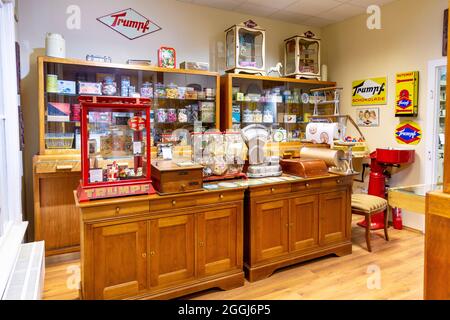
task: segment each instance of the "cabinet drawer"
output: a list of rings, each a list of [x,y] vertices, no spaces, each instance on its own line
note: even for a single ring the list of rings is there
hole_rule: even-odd
[[[199,196],[197,201],[198,205],[208,205],[215,204],[219,205],[222,203],[230,202],[235,201],[241,201],[243,198],[243,194],[242,190],[237,190],[239,191],[229,192],[231,191],[223,192],[219,192],[209,193],[200,197]]]
[[[215,204],[219,205],[223,203],[242,200],[243,196],[242,190],[238,190],[234,192],[226,191],[228,192],[204,192],[194,193],[187,197],[173,197],[168,199],[154,200],[150,201],[150,209],[152,212],[190,207]]]
[[[87,208],[83,209],[84,220],[87,220],[103,218],[124,216],[143,213],[148,213],[150,210],[148,201],[143,201],[139,202],[136,202],[124,204],[103,206]]]
[[[150,203],[150,211],[152,212],[175,209],[179,209],[180,208],[196,206],[197,205],[197,201],[195,197],[178,197],[174,198],[157,200],[152,200]]]
[[[291,191],[291,185],[289,184],[282,184],[278,185],[275,185],[267,187],[263,187],[251,189],[251,193],[252,197],[257,197],[274,195],[281,194],[290,193]]]
[[[38,174],[52,173],[65,172],[80,172],[81,170],[81,161],[50,161],[46,162],[42,161],[44,162],[37,162],[35,165],[35,172]]]
[[[322,185],[320,181],[306,181],[304,182],[300,182],[293,184],[292,189],[293,192],[310,190],[319,189]]]
[[[323,181],[322,183],[322,187],[325,188],[332,188],[336,187],[349,185],[352,182],[346,177],[336,177],[338,178],[328,179]]]

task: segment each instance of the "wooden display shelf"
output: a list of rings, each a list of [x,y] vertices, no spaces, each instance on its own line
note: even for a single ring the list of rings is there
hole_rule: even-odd
[[[136,71],[151,72],[159,74],[174,74],[210,77],[215,79],[210,83],[215,85],[216,95],[214,99],[200,99],[192,100],[186,99],[185,102],[206,101],[210,101],[215,102],[216,110],[215,128],[220,129],[220,75],[216,72],[193,70],[160,68],[155,66],[133,65],[113,63],[93,62],[76,59],[68,59],[56,58],[44,56],[38,57],[38,96],[40,143],[40,155],[54,155],[79,154],[79,151],[72,149],[47,149],[45,144],[46,108],[45,103],[47,95],[57,95],[71,97],[76,97],[80,96],[79,94],[71,95],[56,93],[49,93],[45,91],[45,64],[54,64],[59,68],[59,72],[64,74],[64,66],[71,66],[81,72],[94,68],[101,68],[101,72],[115,74],[123,73],[127,76],[130,71]],[[183,101],[179,99],[161,99],[162,101]],[[93,73],[99,73],[100,71],[94,69]],[[151,109],[156,109],[153,105]],[[66,80],[74,80],[72,79],[63,79]]]
[[[253,81],[279,85],[284,83],[290,85],[297,87],[297,88],[310,89],[325,87],[335,87],[337,82],[299,79],[280,77],[279,78],[266,76],[243,74],[237,74],[229,73],[220,77],[221,97],[221,130],[224,131],[233,127],[232,114],[232,109],[234,101],[232,92],[233,86],[233,81],[241,79]],[[243,101],[238,103],[244,103]],[[290,103],[286,104],[290,106]],[[241,115],[241,121],[242,119],[242,113]]]

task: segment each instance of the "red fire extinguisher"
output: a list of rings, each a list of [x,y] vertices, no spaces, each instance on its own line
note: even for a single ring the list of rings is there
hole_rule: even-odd
[[[402,230],[403,226],[402,219],[402,209],[400,208],[395,208],[392,210],[393,220],[393,225],[394,229],[398,230]]]

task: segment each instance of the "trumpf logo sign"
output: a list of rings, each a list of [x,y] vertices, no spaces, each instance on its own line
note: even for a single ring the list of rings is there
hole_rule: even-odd
[[[97,19],[99,21],[115,31],[121,34],[127,38],[131,40],[142,37],[162,29],[159,26],[133,9],[129,8],[129,9],[124,10],[101,17]]]

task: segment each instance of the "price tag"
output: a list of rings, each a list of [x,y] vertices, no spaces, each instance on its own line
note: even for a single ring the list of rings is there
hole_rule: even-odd
[[[142,154],[142,142],[133,142],[133,153],[134,155],[138,155]]]
[[[91,170],[90,171],[90,183],[94,183],[103,182],[103,170],[101,169],[93,169]]]
[[[173,159],[172,148],[170,147],[162,147],[162,152],[163,160],[171,160]]]

